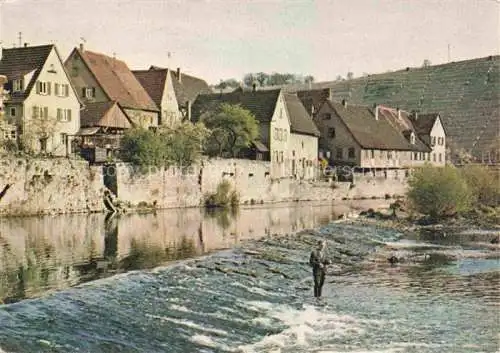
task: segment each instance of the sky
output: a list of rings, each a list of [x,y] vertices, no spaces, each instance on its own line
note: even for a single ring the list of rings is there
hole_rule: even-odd
[[[22,33],[20,42],[32,45],[55,43],[64,60],[72,49],[84,41],[86,49],[116,57],[126,62],[131,69],[146,69],[151,65],[169,67],[205,79],[210,85],[231,77],[240,80],[246,72],[284,72],[314,76],[317,82],[333,80],[339,75],[345,76],[350,70],[356,78],[364,73],[376,73],[422,65],[425,58],[436,64],[455,61],[500,54],[500,0],[0,0],[0,38],[2,47],[8,48],[19,45],[18,32]]]

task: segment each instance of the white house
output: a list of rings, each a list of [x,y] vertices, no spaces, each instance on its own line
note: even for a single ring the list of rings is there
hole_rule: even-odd
[[[26,46],[17,48],[3,49],[0,64],[0,75],[8,76],[8,81],[5,87],[10,93],[10,97],[5,103],[5,119],[17,129],[10,134],[11,138],[23,143],[25,147],[36,153],[49,153],[62,156],[71,153],[71,140],[80,128],[80,118],[79,114],[81,105],[76,92],[70,81],[62,60],[55,45]]]
[[[411,116],[411,120],[420,139],[426,143],[431,149],[430,163],[434,165],[444,166],[446,162],[446,132],[442,123],[440,115],[438,113],[428,114],[421,114],[415,113]]]

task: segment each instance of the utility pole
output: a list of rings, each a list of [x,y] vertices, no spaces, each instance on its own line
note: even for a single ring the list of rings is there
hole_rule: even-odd
[[[18,43],[19,47],[22,47],[22,32],[18,32]]]
[[[450,44],[448,44],[448,64],[451,60],[451,53],[450,55],[451,49],[450,48]]]

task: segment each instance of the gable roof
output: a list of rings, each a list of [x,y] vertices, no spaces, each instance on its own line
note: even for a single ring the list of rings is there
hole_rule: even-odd
[[[13,48],[8,48],[2,49],[2,57],[0,61],[0,74],[7,76],[8,82],[5,89],[11,90],[10,94],[9,103],[19,103],[24,101],[31,93],[32,88],[34,87],[39,75],[51,52],[54,49],[68,80],[68,83],[73,90],[79,102],[81,102],[70,80],[56,46],[53,43],[48,45],[32,46]],[[24,82],[25,88],[23,92],[12,92],[12,80],[20,79],[32,72],[34,72],[30,82]]]
[[[117,128],[131,128],[132,126],[129,120],[118,103],[115,101],[109,101],[105,102],[101,102],[87,103],[84,110],[81,111],[80,118],[80,127],[94,127],[99,126]],[[109,114],[112,110],[113,107],[119,110],[119,114],[112,116]]]
[[[125,62],[99,53],[92,52],[87,50],[82,51],[76,47],[73,52],[76,52],[83,60],[85,64],[92,73],[103,90],[110,99],[118,102],[124,108],[151,111],[159,111],[158,107],[128,67]]]
[[[243,92],[239,91],[223,94],[209,94],[199,95],[192,107],[192,120],[198,120],[202,114],[216,108],[217,105],[222,103],[239,104],[244,108],[251,112],[259,122],[269,123],[272,119],[278,100],[281,90],[270,90],[250,92]]]
[[[379,114],[379,118],[377,121],[373,112],[370,108],[363,106],[359,106],[347,104],[346,106],[340,103],[335,103],[330,100],[325,101],[330,107],[340,118],[353,137],[362,148],[369,149],[391,150],[414,151],[430,152],[429,148],[423,144],[417,143],[413,145],[406,139],[403,133],[392,125],[383,114]]]
[[[141,84],[158,107],[161,106],[163,94],[164,93],[166,78],[167,80],[168,69],[157,69],[151,70],[136,70],[132,71],[132,72]]]
[[[180,72],[180,81],[177,70],[174,70],[152,65],[148,71],[154,72],[157,71],[163,72],[170,71],[177,101],[179,106],[184,106],[188,101],[193,103],[200,94],[210,94],[213,92],[210,88],[208,84],[202,79]]]
[[[416,131],[418,135],[430,135],[430,133],[436,121],[439,117],[439,113],[434,113],[432,114],[420,114],[411,117],[411,120]]]
[[[284,97],[287,111],[290,119],[291,128],[291,132],[296,133],[310,135],[319,137],[320,133],[316,125],[308,113],[300,100],[297,95],[293,94],[284,94]]]

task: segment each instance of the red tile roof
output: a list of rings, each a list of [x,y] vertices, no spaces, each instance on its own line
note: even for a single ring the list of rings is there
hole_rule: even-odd
[[[125,62],[102,54],[93,52],[86,50],[83,52],[75,48],[91,71],[102,88],[111,100],[117,101],[124,108],[151,111],[159,111],[158,107],[128,67]]]

